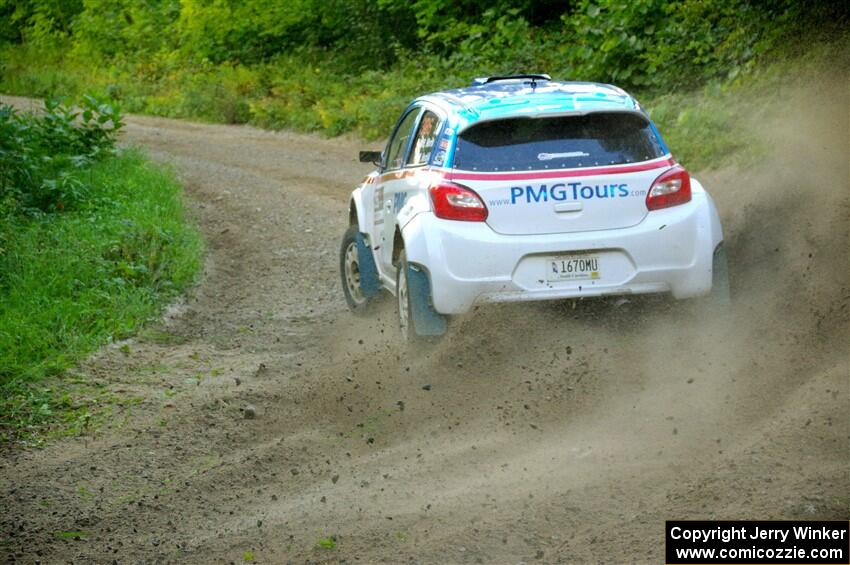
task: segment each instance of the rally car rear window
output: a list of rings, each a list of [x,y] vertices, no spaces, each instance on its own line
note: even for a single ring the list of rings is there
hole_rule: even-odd
[[[639,162],[664,156],[664,149],[647,119],[637,114],[617,113],[593,113],[584,115],[541,118],[513,118],[484,122],[471,127],[460,134],[454,156],[454,167],[461,170],[488,171],[532,170],[588,167]]]

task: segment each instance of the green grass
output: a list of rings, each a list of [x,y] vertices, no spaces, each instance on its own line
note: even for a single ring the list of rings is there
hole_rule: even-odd
[[[153,166],[137,151],[131,150],[101,161],[79,175],[80,180],[90,187],[89,197],[74,211],[30,217],[17,215],[0,220],[0,426],[13,436],[52,421],[79,431],[88,426],[93,417],[88,407],[92,404],[69,395],[70,386],[79,392],[79,383],[67,382],[57,376],[103,344],[132,335],[145,322],[156,316],[162,306],[192,284],[201,264],[202,244],[199,233],[188,221],[180,199],[181,189],[172,172]],[[90,398],[103,396],[86,389],[83,396]]]
[[[55,537],[59,539],[72,540],[83,540],[87,539],[88,535],[86,532],[78,531],[60,531],[54,533]]]

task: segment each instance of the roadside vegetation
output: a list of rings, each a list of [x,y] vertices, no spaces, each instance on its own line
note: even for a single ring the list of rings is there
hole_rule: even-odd
[[[759,152],[747,134],[747,120],[767,106],[782,96],[779,86],[803,69],[835,63],[837,50],[846,66],[848,20],[843,2],[720,0],[580,0],[566,3],[553,0],[502,0],[487,4],[465,0],[333,0],[251,1],[161,0],[140,3],[127,0],[54,0],[48,2],[0,0],[0,42],[0,91],[37,96],[94,92],[118,100],[127,111],[228,123],[244,123],[332,135],[353,132],[368,139],[382,139],[410,97],[426,91],[467,85],[473,76],[530,71],[547,72],[558,78],[610,82],[631,90],[651,110],[677,157],[693,168],[722,165],[731,157],[750,159]],[[728,102],[757,98],[755,109]],[[695,143],[695,130],[711,143]]]
[[[114,138],[122,126],[121,115],[113,106],[86,95],[74,107],[48,101],[42,114],[19,114],[13,108],[0,104],[0,441],[26,436],[43,425],[60,423],[61,430],[76,432],[88,425],[93,416],[92,403],[69,393],[69,380],[47,379],[60,374],[101,345],[128,336],[192,283],[200,265],[201,242],[198,233],[187,221],[180,199],[181,188],[172,173],[152,165],[136,150],[118,150]]]

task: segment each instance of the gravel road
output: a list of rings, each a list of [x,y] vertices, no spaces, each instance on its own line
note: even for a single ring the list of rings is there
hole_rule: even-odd
[[[791,101],[783,123],[767,123],[759,134],[770,141],[770,154],[748,169],[727,168],[697,175],[715,196],[727,233],[736,302],[730,313],[709,312],[701,301],[674,304],[660,299],[488,306],[454,322],[447,338],[430,349],[409,353],[397,342],[392,300],[386,300],[372,318],[355,318],[346,311],[338,279],[338,244],[347,222],[347,195],[368,168],[356,162],[357,149],[376,148],[360,142],[146,117],[129,116],[123,143],[143,146],[155,159],[173,164],[186,188],[187,203],[206,237],[208,249],[203,280],[194,293],[139,338],[106,348],[72,372],[134,402],[115,407],[107,422],[88,435],[53,441],[44,449],[12,450],[0,462],[0,555],[21,563],[255,563],[352,562],[495,563],[663,563],[664,519],[849,519],[850,491],[848,340],[848,110],[846,84]]]

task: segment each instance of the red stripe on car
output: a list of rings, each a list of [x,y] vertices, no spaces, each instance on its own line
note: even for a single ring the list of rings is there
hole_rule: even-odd
[[[593,167],[555,171],[535,172],[489,173],[451,172],[446,177],[451,180],[517,180],[574,177],[611,174],[619,174],[644,171],[671,166],[675,163],[672,158],[631,165],[618,165],[606,167]]]

